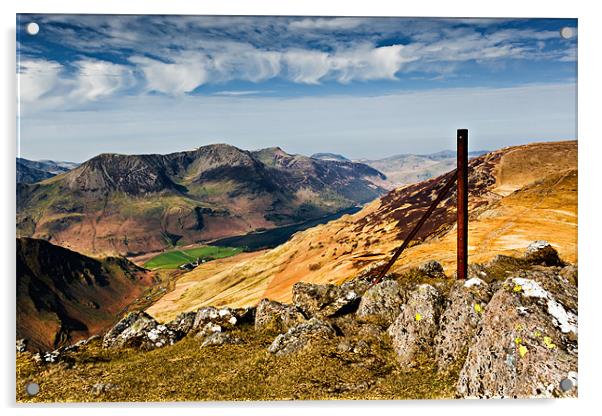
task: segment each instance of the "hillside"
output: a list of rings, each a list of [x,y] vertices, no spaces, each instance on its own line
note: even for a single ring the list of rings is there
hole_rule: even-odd
[[[16,172],[17,182],[26,183],[32,183],[40,181],[68,171],[78,166],[78,163],[66,162],[59,162],[47,160],[34,161],[22,158],[16,158]]]
[[[363,164],[339,161],[324,161],[287,153],[278,148],[249,152],[224,144],[202,146],[196,150],[162,155],[130,155],[102,154],[91,159],[70,172],[33,184],[17,184],[17,227],[19,235],[46,239],[56,244],[89,254],[138,254],[188,244],[247,233],[254,230],[295,223],[324,216],[372,200],[386,192],[379,184],[385,179],[383,174]]]
[[[18,238],[16,242],[17,252],[17,339],[26,338],[28,348],[45,350],[72,343],[107,329],[121,316],[125,307],[141,296],[154,281],[153,275],[122,258],[93,259],[38,239]]]
[[[255,304],[264,297],[287,302],[291,300],[290,288],[298,281],[317,283],[341,283],[388,259],[435,196],[443,181],[441,177],[397,189],[369,204],[359,212],[297,234],[286,243],[261,255],[235,265],[229,265],[211,275],[196,279],[195,274],[202,274],[202,266],[186,275],[186,289],[181,291],[178,301],[165,302],[161,300],[151,309],[159,320],[170,319],[179,312],[206,305],[248,306]],[[544,239],[550,242],[568,262],[577,263],[577,141],[538,143],[506,148],[470,160],[469,197],[470,222],[469,227],[469,263],[486,262],[500,254],[514,255],[535,239]],[[399,272],[433,259],[441,262],[447,274],[451,275],[455,268],[455,193],[451,193],[427,222],[418,235],[418,239],[400,258],[392,271]]]
[[[140,310],[128,314],[100,338],[89,339],[72,346],[38,354],[17,350],[16,398],[21,402],[292,400],[356,399],[375,400],[477,398],[554,398],[578,396],[578,268],[565,262],[550,245],[538,240],[517,257],[500,256],[462,281],[423,271],[411,271],[388,277],[378,284],[371,284],[369,276],[358,276],[339,286],[298,283],[291,288],[293,303],[285,304],[266,299],[249,308],[201,307],[162,324]],[[36,396],[27,395],[25,387],[32,379],[44,386]]]
[[[456,162],[456,151],[446,150],[430,154],[402,154],[376,160],[362,159],[358,160],[358,162],[364,163],[384,173],[387,177],[391,189],[401,186],[419,182],[438,176],[455,168]],[[469,153],[469,158],[478,157],[488,152],[486,151],[474,151]]]

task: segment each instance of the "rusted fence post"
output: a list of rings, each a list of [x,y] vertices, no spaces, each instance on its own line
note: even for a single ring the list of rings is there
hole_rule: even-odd
[[[468,129],[458,129],[457,132],[457,279],[466,279],[467,275],[468,257]]]

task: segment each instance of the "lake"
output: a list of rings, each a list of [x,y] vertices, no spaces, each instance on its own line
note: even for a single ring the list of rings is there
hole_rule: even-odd
[[[294,233],[337,219],[346,214],[353,214],[359,211],[361,207],[354,206],[330,215],[300,223],[275,228],[259,232],[255,232],[243,235],[223,238],[207,244],[212,246],[233,247],[238,247],[242,248],[246,251],[253,251],[275,247],[289,240]]]

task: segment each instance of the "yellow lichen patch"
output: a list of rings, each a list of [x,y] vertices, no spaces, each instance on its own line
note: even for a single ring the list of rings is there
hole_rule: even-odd
[[[533,334],[536,338],[542,337],[540,336],[542,335],[541,332],[539,330],[535,330]]]
[[[526,346],[522,345],[521,344],[518,348],[518,351],[521,358],[525,356],[527,354],[528,350]]]
[[[522,344],[522,338],[520,337],[516,337],[514,341],[516,345],[518,345]]]
[[[516,330],[519,331],[523,330],[523,325],[519,323],[520,324],[516,324],[515,327]]]
[[[547,336],[546,335],[543,339],[543,341],[545,345],[548,349],[552,349],[556,348],[556,345],[553,343],[551,338]]]
[[[422,315],[420,313],[416,313],[415,316],[415,321],[420,321],[422,319]]]
[[[514,284],[516,285],[513,288],[513,292],[518,293],[522,291],[522,286],[518,284]]]
[[[477,313],[482,313],[483,309],[482,307],[479,303],[475,303],[474,306],[474,311]]]

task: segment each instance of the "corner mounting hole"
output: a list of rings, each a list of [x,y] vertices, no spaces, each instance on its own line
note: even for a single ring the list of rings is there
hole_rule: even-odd
[[[26,25],[26,31],[29,35],[33,36],[38,34],[40,29],[39,25],[38,24],[34,22],[31,22]]]
[[[34,382],[29,382],[31,383],[27,383],[26,388],[26,393],[30,396],[34,396],[38,394],[40,390],[40,385]]]
[[[568,27],[564,27],[560,30],[560,34],[563,39],[569,39],[573,37],[574,35],[574,31],[572,28]]]
[[[566,392],[572,389],[573,387],[573,382],[569,379],[568,378],[566,379],[561,380],[560,385],[560,389],[565,392]]]

